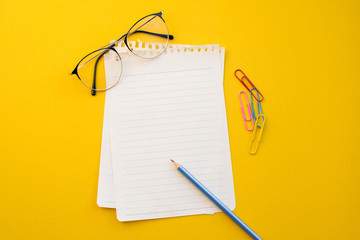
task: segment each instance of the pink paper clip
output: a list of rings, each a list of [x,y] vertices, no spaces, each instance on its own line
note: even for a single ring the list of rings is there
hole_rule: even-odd
[[[253,96],[258,102],[261,102],[264,98],[262,94],[260,92],[255,86],[244,73],[242,70],[238,69],[234,72],[234,74],[236,77],[244,86]],[[254,94],[246,84],[244,80],[246,80],[249,84],[251,86],[251,90],[253,87],[258,93],[260,95],[259,98]],[[240,77],[240,79],[237,75],[237,72],[241,72],[243,76]]]
[[[248,131],[252,131],[254,128],[254,122],[251,111],[249,102],[247,96],[246,92],[244,91],[240,91],[239,96],[241,108],[244,121],[245,125],[245,127]],[[243,103],[241,99],[241,94],[242,92],[245,96],[245,97],[247,104],[247,109],[249,117],[250,118],[246,118],[246,116]],[[247,123],[247,122],[251,122],[252,124],[252,128],[250,129],[248,128]]]

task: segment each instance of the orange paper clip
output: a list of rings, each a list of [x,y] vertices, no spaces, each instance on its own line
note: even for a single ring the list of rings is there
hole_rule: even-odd
[[[249,153],[252,154],[256,154],[258,147],[259,143],[261,140],[262,134],[264,127],[265,123],[265,119],[263,114],[259,114],[255,124],[255,127],[252,133],[249,145]],[[257,135],[258,135],[257,139],[255,139]]]
[[[234,74],[236,77],[245,87],[253,96],[258,102],[260,102],[264,100],[263,96],[260,92],[255,86],[243,72],[242,70],[238,69],[234,72]],[[260,96],[259,98],[249,89],[253,89],[252,88],[256,89],[256,90]],[[242,76],[240,78],[237,76],[237,72],[241,72]],[[246,83],[246,82],[252,87],[249,88]]]

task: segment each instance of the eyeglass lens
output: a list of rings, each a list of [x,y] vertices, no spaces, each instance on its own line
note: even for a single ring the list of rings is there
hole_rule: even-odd
[[[165,49],[169,39],[169,35],[167,27],[163,19],[156,15],[151,15],[142,19],[138,22],[131,28],[127,34],[127,41],[129,49],[136,55],[143,58],[152,58],[157,56],[161,54]],[[153,49],[150,51],[144,49],[144,42],[157,43],[148,47]]]
[[[95,89],[98,91],[102,91],[110,88],[117,83],[118,79],[121,75],[122,69],[122,62],[118,55],[115,51],[111,49],[106,51],[104,55],[104,49],[100,49],[92,53],[87,56],[79,63],[78,70],[78,74],[81,80],[84,85],[91,89]],[[109,61],[109,64],[113,65],[112,68],[116,71],[115,76],[108,76],[108,78],[105,77],[105,70],[104,59],[109,58],[116,60],[114,61]],[[96,74],[96,81],[94,81],[94,74]]]

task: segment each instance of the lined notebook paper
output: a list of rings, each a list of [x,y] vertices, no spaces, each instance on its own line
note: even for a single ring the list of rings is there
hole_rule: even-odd
[[[216,206],[175,170],[170,161],[171,158],[181,163],[230,208],[234,210],[235,202],[223,88],[223,62],[224,50],[214,46],[197,47],[172,45],[161,57],[150,60],[140,59],[126,53],[120,45],[117,50],[122,53],[124,69],[121,79],[116,87],[107,92],[105,108],[98,195],[98,205],[105,207],[116,207],[117,216],[120,221],[126,221],[200,214],[209,214],[220,211]],[[116,56],[106,55],[105,66],[107,79],[117,77],[111,69]]]

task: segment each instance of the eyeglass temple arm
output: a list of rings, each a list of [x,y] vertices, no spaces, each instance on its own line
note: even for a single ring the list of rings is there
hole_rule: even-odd
[[[137,30],[133,32],[130,34],[141,33],[145,33],[150,35],[159,36],[157,37],[168,38],[169,36],[169,40],[173,40],[174,38],[174,36],[172,35],[163,34],[151,32],[141,30]]]
[[[158,16],[162,19],[161,15],[162,15],[163,12],[162,11],[157,14],[154,14],[155,16],[145,22],[136,29],[130,34],[133,34],[139,32],[145,33],[158,36],[161,37],[168,38],[168,35],[170,40],[174,39],[173,38],[173,35],[160,34],[156,33],[149,32],[141,30],[137,30],[139,29],[157,17],[156,16]]]
[[[94,68],[93,82],[92,87],[91,93],[94,97],[96,94],[96,78],[97,66],[99,61],[101,57],[104,57],[102,56],[110,50],[108,49],[105,50],[97,57]],[[110,45],[109,48],[114,46],[115,45],[114,43]]]

